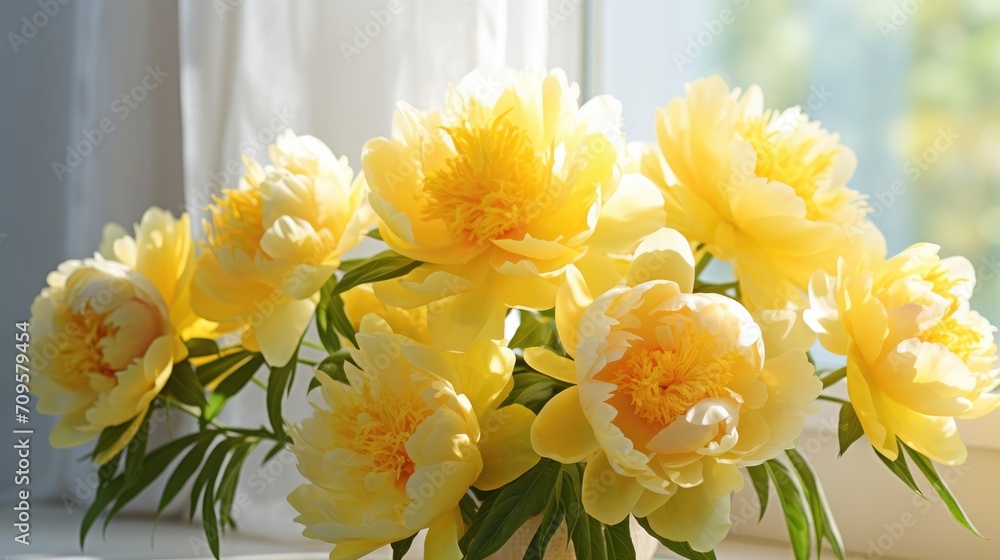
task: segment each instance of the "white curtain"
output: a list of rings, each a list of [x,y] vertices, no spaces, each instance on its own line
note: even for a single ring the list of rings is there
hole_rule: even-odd
[[[73,73],[67,79],[72,95],[69,144],[81,141],[81,131],[98,130],[106,117],[114,126],[65,178],[67,185],[66,258],[87,256],[95,249],[103,222],[133,223],[150,204],[190,213],[197,224],[212,194],[236,185],[243,171],[242,154],[266,160],[266,147],[285,127],[321,138],[358,171],[361,147],[368,138],[387,134],[397,100],[424,107],[443,101],[445,87],[481,63],[520,67],[563,67],[571,79],[581,81],[583,0],[432,0],[296,1],[232,0],[104,1],[74,6]],[[243,530],[280,539],[300,534],[284,496],[300,482],[294,468],[279,456],[268,469],[257,470],[264,449],[246,465],[242,485],[251,506],[240,508],[237,520]],[[76,460],[83,452],[46,450],[41,464],[49,498],[80,501],[67,514],[82,517],[90,466]],[[251,388],[219,418],[224,423],[255,426],[266,423],[263,398]],[[304,394],[309,372],[302,370],[287,409],[290,421],[298,421],[307,411]],[[156,504],[159,488],[152,488],[133,508],[147,511]],[[162,442],[167,433],[156,433],[152,440]]]

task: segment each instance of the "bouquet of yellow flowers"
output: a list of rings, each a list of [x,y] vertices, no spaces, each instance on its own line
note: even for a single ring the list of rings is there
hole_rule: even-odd
[[[619,101],[603,95],[579,105],[579,90],[563,73],[479,69],[448,90],[445,106],[423,110],[400,103],[389,136],[365,143],[358,173],[317,138],[286,132],[270,147],[268,164],[245,158],[246,172],[237,188],[223,190],[207,208],[203,241],[193,240],[189,218],[150,208],[130,232],[110,224],[94,258],[66,261],[52,274],[31,307],[32,386],[42,413],[62,416],[49,438],[56,448],[92,443],[101,483],[82,523],[81,542],[102,514],[106,522],[162,475],[161,513],[191,481],[190,515],[201,512],[206,538],[218,558],[220,530],[235,526],[232,508],[243,463],[257,446],[292,450],[305,482],[288,496],[307,537],[332,543],[331,560],[356,559],[389,544],[400,558],[424,529],[425,558],[479,560],[501,551],[514,534],[532,526],[525,558],[543,558],[560,529],[578,559],[636,559],[635,526],[684,558],[707,559],[729,531],[731,497],[749,479],[764,511],[773,487],[785,516],[795,559],[804,559],[827,543],[842,560],[845,549],[819,480],[795,442],[818,399],[840,405],[840,453],[864,436],[889,470],[919,494],[910,465],[927,478],[959,522],[978,535],[932,464],[958,465],[967,457],[955,420],[979,417],[1000,407],[993,327],[969,307],[976,271],[963,257],[940,258],[936,246],[921,242],[890,258],[863,196],[847,186],[856,165],[852,151],[797,109],[765,110],[759,89],[731,90],[718,76],[697,81],[655,114],[656,144],[625,144]],[[225,427],[216,418],[233,396],[259,386],[267,397],[266,425]],[[161,408],[197,418],[197,429],[150,450],[150,415]],[[301,363],[312,367],[311,416],[291,426],[281,410]],[[839,369],[817,369],[809,350],[817,342],[846,363]],[[385,250],[367,258],[344,258],[367,237],[385,244]],[[318,363],[299,357],[303,345],[324,352]],[[825,393],[844,380],[849,400]]]

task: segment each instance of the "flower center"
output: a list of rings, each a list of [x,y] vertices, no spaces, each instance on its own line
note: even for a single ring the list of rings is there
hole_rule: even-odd
[[[119,327],[105,322],[106,314],[98,314],[88,302],[82,313],[73,313],[64,331],[70,340],[59,354],[60,366],[55,370],[71,373],[76,380],[85,383],[87,374],[96,373],[111,377],[115,377],[115,371],[105,360],[99,342],[106,337],[114,337]]]
[[[738,131],[753,148],[756,155],[755,175],[790,186],[806,204],[808,219],[814,220],[826,218],[851,198],[844,192],[829,198],[816,196],[820,183],[828,177],[835,157],[842,151],[839,147],[828,147],[824,141],[827,137],[819,131],[812,133],[803,133],[796,130],[784,130],[780,127],[774,127],[774,112],[769,110],[760,116],[746,119],[738,123]]]
[[[731,366],[735,360],[733,353],[714,354],[711,348],[694,340],[693,334],[689,334],[686,340],[672,349],[638,349],[630,353],[613,373],[613,381],[621,392],[629,398],[635,414],[651,425],[667,426],[695,404],[706,398],[717,398],[729,395],[726,386],[732,379]]]
[[[259,243],[264,234],[262,201],[260,193],[255,190],[223,189],[221,197],[213,196],[215,206],[209,206],[212,216],[213,234],[209,236],[209,241],[215,249],[222,247],[238,248],[252,258],[259,252]]]
[[[422,193],[425,202],[424,213],[430,219],[443,219],[453,237],[483,245],[493,239],[522,238],[526,225],[543,210],[551,179],[551,157],[535,150],[527,133],[512,123],[503,115],[484,125],[466,124],[445,129],[452,141],[456,155],[448,159],[443,166],[424,179]]]
[[[942,344],[967,363],[971,357],[980,346],[983,338],[983,333],[973,325],[959,319],[953,314],[945,317],[931,328],[921,333],[920,338],[923,342],[938,343]]]
[[[356,426],[348,442],[349,449],[372,460],[375,472],[394,472],[397,481],[404,480],[414,472],[415,465],[406,452],[405,445],[422,421],[433,413],[424,401],[415,396],[406,401],[382,397],[363,402],[354,412]]]

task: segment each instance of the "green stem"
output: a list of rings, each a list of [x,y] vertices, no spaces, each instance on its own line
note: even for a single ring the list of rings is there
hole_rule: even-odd
[[[303,339],[301,343],[304,346],[315,349],[320,350],[326,351],[326,348],[319,343],[308,340]]]
[[[842,379],[846,377],[847,370],[846,366],[832,372],[821,378],[824,389],[836,383]]]
[[[846,404],[850,403],[847,400],[840,398],[827,395],[822,395],[822,394],[817,397],[817,400],[821,400],[826,401],[833,402],[841,404]]]
[[[712,259],[713,257],[711,253],[706,252],[699,261],[696,265],[695,272],[695,278],[698,278],[703,270],[705,269]]]
[[[255,376],[252,376],[250,379],[253,383],[262,389],[266,391],[267,387],[267,385],[261,380]]]
[[[302,364],[308,365],[314,367],[318,365],[318,362],[301,358],[298,358],[298,362]]]

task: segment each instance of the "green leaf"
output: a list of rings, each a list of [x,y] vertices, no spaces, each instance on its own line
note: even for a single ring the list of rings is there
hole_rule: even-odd
[[[248,442],[237,447],[233,452],[226,466],[218,487],[217,498],[220,504],[219,511],[219,518],[223,527],[228,526],[235,528],[235,521],[232,515],[232,505],[237,487],[242,466],[249,453],[256,447],[257,442]]]
[[[380,233],[378,229],[377,228],[371,230],[367,233],[367,237],[381,241],[383,240]]]
[[[578,560],[603,560],[609,557],[603,532],[604,524],[592,517],[584,513],[587,521],[589,537],[589,550],[582,555],[579,548],[574,540],[574,549]]]
[[[385,251],[370,258],[366,263],[360,264],[345,273],[333,289],[332,295],[338,295],[358,285],[392,279],[402,276],[418,267],[423,263],[398,254],[392,251]]]
[[[252,353],[246,350],[239,350],[223,356],[206,364],[202,364],[195,369],[201,386],[206,386],[219,377],[225,374],[248,358]]]
[[[106,506],[121,492],[124,486],[124,477],[118,476],[106,485],[99,486],[94,501],[86,512],[81,523],[80,538],[80,548],[84,548],[85,541],[87,534],[92,526]]]
[[[909,470],[904,453],[901,448],[895,461],[890,460],[881,454],[873,447],[876,455],[890,470],[894,474],[902,481],[913,491],[921,497],[925,497]],[[902,448],[902,443],[897,441],[897,444]]]
[[[135,498],[162,474],[162,473],[182,451],[206,435],[202,433],[195,433],[174,440],[154,450],[140,461],[141,469],[131,485],[128,481],[128,455],[126,459],[126,469],[125,473],[126,479],[124,489],[105,518],[103,529],[105,531],[113,518],[121,509]]]
[[[492,508],[499,494],[499,491],[491,491],[488,495],[482,497],[482,501],[472,522],[459,540],[460,549],[465,555],[468,551],[469,547],[481,529],[488,513]]]
[[[815,528],[817,551],[819,557],[824,537],[829,542],[834,552],[840,560],[845,560],[843,541],[823,489],[810,464],[799,452],[790,448],[786,453],[798,475],[808,499]]]
[[[164,388],[165,392],[181,403],[203,409],[208,405],[203,386],[199,381],[189,360],[185,360],[174,365],[172,371]]]
[[[482,560],[494,553],[529,519],[540,512],[545,507],[548,496],[546,489],[553,488],[560,473],[560,463],[547,459],[543,459],[530,470],[498,491],[495,502],[486,514],[478,533],[472,541],[466,556],[467,560]]]
[[[842,456],[852,444],[864,435],[863,428],[857,415],[851,403],[845,403],[841,408],[839,416],[839,426],[838,435],[840,447],[839,456]]]
[[[193,338],[183,342],[188,350],[188,357],[201,357],[211,355],[220,355],[220,350],[217,343],[213,339],[199,338]]]
[[[540,524],[526,550],[523,560],[540,560],[544,558],[547,547],[562,522],[565,514],[560,503],[560,488],[563,476],[561,472],[555,485],[550,493]]]
[[[986,539],[974,526],[944,480],[939,476],[930,460],[918,452],[900,443],[900,447],[904,447],[916,466],[921,471],[944,502],[955,519],[968,530],[981,539]]]
[[[786,466],[776,460],[772,459],[765,462],[764,465],[774,484],[783,510],[794,554],[797,560],[808,560],[811,546],[811,541],[807,503],[804,495]]]
[[[213,392],[227,397],[232,397],[244,387],[256,373],[264,363],[264,359],[261,353],[256,353],[251,355],[250,359],[240,365],[218,384]]]
[[[286,390],[290,385],[297,367],[298,359],[298,350],[296,350],[287,364],[280,367],[271,367],[267,385],[266,400],[267,412],[274,434],[281,439],[285,439],[284,420],[282,412],[282,405]]]
[[[322,288],[320,292],[320,299],[315,312],[317,331],[320,341],[325,349],[331,354],[340,350],[342,346],[333,323],[336,319],[336,312],[331,309],[332,302],[331,297],[332,286],[330,282],[335,282],[336,278],[331,278]]]
[[[629,522],[630,516],[625,516],[627,517],[616,525],[604,525],[604,537],[606,548],[606,558],[609,560],[635,560],[636,556],[636,552],[631,537],[630,524]]]
[[[582,503],[582,481],[585,463],[564,465],[561,474],[561,484],[560,500],[565,516],[569,539],[575,543],[579,542],[584,554],[588,553],[590,548],[589,537],[589,522]]]
[[[402,560],[407,551],[409,550],[416,535],[416,533],[407,538],[391,543],[391,547],[393,552],[393,560]]]
[[[470,525],[475,518],[477,513],[477,508],[475,500],[473,496],[467,492],[460,500],[459,505],[463,521],[466,525]]]
[[[194,446],[191,450],[181,461],[168,480],[165,486],[157,507],[156,520],[158,521],[163,512],[198,468],[201,463],[217,432],[206,432],[210,437]]]
[[[528,370],[523,372],[516,372],[513,376],[514,386],[502,405],[515,404],[520,404],[531,410],[537,414],[552,397],[570,386],[566,383],[552,378],[543,374]]]
[[[760,509],[758,520],[759,523],[765,514],[768,503],[770,489],[770,485],[768,475],[766,469],[763,465],[747,466],[747,471],[750,476],[754,489],[759,501]]]
[[[507,347],[514,348],[544,347],[551,348],[558,346],[554,320],[543,316],[536,312],[525,310],[518,310],[520,323]]]
[[[138,430],[135,435],[126,447],[124,478],[124,488],[127,489],[132,487],[136,483],[140,476],[146,456],[146,450],[148,438],[150,430],[150,419],[153,409],[149,408],[146,413]]]
[[[204,498],[202,509],[203,527],[205,534],[214,558],[220,559],[219,540],[219,533],[220,529],[214,506],[215,498],[215,480],[213,476],[213,479],[208,481],[205,489]]]
[[[99,435],[93,451],[90,456],[92,460],[97,458],[102,452],[109,448],[119,440],[124,435],[131,425],[134,419],[129,420],[116,426],[105,428]]]
[[[673,541],[662,537],[654,532],[645,518],[636,518],[636,520],[643,529],[650,535],[657,539],[660,543],[673,552],[689,560],[717,560],[714,551],[702,552],[694,550],[687,542],[683,542]]]
[[[265,455],[261,464],[266,463],[283,450],[287,449],[286,448],[286,444],[283,440],[275,443],[269,451]]]
[[[349,362],[353,363],[349,351],[342,350],[329,356],[321,361],[316,367],[318,371],[324,373],[334,380],[344,384],[349,383],[345,371],[345,363]]]
[[[243,438],[223,439],[211,452],[205,462],[192,487],[189,514],[189,520],[192,520],[196,511],[203,489],[210,485],[214,487],[214,483],[217,478],[223,463],[230,450],[242,442]]]

